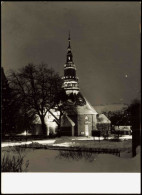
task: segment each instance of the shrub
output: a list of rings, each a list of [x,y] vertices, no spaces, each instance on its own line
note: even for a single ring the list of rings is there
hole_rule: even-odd
[[[16,155],[10,156],[7,155],[9,154],[4,154],[1,160],[1,171],[4,172],[26,172],[29,165],[29,161],[27,160],[25,163],[24,160],[25,155],[24,157],[23,152],[24,149],[22,149],[19,147],[15,147],[10,151],[16,152]]]
[[[97,123],[97,128],[100,132],[100,135],[104,137],[104,139],[107,139],[109,137],[110,133],[110,124],[106,123]]]
[[[46,149],[48,147],[45,145],[43,145],[37,142],[32,142],[31,144],[27,145],[27,148],[40,149]]]

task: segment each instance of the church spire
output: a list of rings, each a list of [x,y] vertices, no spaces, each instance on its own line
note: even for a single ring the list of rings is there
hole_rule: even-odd
[[[68,43],[69,41],[68,49],[71,49],[70,43],[71,41],[70,34],[70,30],[69,32]]]
[[[66,59],[66,64],[64,66],[64,82],[63,87],[66,91],[66,93],[69,93],[67,94],[74,92],[72,93],[77,93],[79,92],[79,88],[78,77],[76,75],[76,67],[73,61],[73,57],[71,49],[71,43],[70,45],[71,40],[70,36],[70,32],[69,31],[68,41],[68,45]]]
[[[71,44],[70,31],[69,31],[68,44],[67,53],[67,57],[66,62],[68,63],[73,62],[73,57],[71,49]]]

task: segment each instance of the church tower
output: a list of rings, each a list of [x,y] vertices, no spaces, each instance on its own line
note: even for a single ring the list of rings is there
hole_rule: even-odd
[[[76,75],[76,67],[73,61],[73,55],[71,49],[71,43],[70,32],[69,34],[68,41],[68,45],[66,58],[66,62],[64,66],[64,75],[63,79],[64,79],[63,87],[65,90],[67,95],[68,94],[73,93],[77,94],[79,92],[79,88],[78,77]]]
[[[78,78],[76,74],[76,67],[73,60],[73,55],[71,49],[71,42],[70,35],[69,33],[68,41],[68,45],[66,57],[66,62],[64,66],[63,88],[64,88],[67,96],[67,100],[69,100],[74,103],[75,109],[73,110],[67,110],[65,114],[62,116],[61,121],[61,135],[66,136],[91,136],[96,133],[95,132],[100,126],[101,123],[103,126],[102,130],[104,128],[104,124],[106,125],[107,123],[107,130],[110,129],[110,124],[111,122],[107,119],[105,115],[99,115],[93,107],[84,96],[80,93]],[[99,124],[98,126],[97,127],[97,123]]]

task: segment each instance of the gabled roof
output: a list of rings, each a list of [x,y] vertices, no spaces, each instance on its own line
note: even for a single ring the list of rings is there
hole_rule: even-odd
[[[84,98],[86,102],[86,104],[82,106],[79,106],[78,104],[77,109],[77,113],[80,114],[98,114],[96,111],[91,105],[86,98]]]

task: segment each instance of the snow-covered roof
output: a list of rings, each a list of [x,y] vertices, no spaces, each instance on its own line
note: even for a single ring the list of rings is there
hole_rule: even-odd
[[[77,106],[77,113],[80,114],[98,114],[96,111],[91,105],[86,98],[84,98],[86,102],[86,104],[82,106]]]
[[[97,123],[111,123],[111,121],[103,114],[98,114],[97,117]]]

